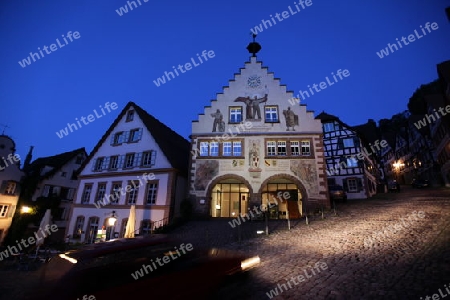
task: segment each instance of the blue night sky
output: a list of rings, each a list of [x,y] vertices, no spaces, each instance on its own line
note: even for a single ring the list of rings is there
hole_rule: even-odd
[[[244,0],[214,1],[195,0],[187,1],[139,1],[143,4],[121,16],[115,11],[128,3],[123,0],[93,1],[77,0],[55,1],[3,0],[0,5],[0,64],[2,72],[0,79],[1,123],[9,126],[4,132],[15,140],[18,154],[24,159],[29,147],[35,146],[33,158],[53,155],[84,146],[89,153],[128,101],[133,101],[187,139],[190,133],[191,123],[228,83],[251,56],[245,48],[251,40],[250,29],[278,13],[296,9],[293,1],[248,1]],[[450,59],[450,23],[445,14],[445,7],[450,6],[450,1],[436,0],[431,1],[415,0],[404,1],[382,0],[366,0],[324,1],[312,0],[312,5],[281,21],[260,33],[256,40],[263,46],[257,58],[295,94],[313,84],[319,83],[339,69],[349,69],[350,76],[306,99],[307,108],[317,114],[324,110],[339,117],[350,126],[365,123],[369,118],[376,119],[387,118],[406,109],[408,100],[416,88],[437,78],[436,64]],[[214,50],[215,57],[158,87],[152,82],[176,65],[186,63],[204,50]],[[118,108],[61,139],[55,134],[77,118],[86,117],[107,102],[117,102]],[[376,53],[391,43],[420,29],[427,22],[436,22],[439,28],[382,59]],[[57,37],[64,46],[23,68],[18,63],[40,48],[56,43]],[[70,31],[79,31],[80,38],[64,44],[62,37]]]

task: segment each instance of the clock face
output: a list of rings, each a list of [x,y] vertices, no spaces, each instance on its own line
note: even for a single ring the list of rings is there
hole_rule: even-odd
[[[261,77],[259,76],[253,75],[249,77],[247,82],[248,86],[252,88],[256,88],[260,86],[261,84]]]

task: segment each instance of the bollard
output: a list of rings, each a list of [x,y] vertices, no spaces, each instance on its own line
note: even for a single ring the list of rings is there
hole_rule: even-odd
[[[265,220],[265,229],[266,235],[269,235],[269,231],[268,220],[268,211],[266,211],[264,212]]]
[[[289,215],[289,211],[287,210],[286,214],[287,218],[288,228],[289,232],[291,229],[290,220]]]

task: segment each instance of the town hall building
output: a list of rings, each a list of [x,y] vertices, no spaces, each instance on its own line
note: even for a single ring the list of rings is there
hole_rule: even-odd
[[[320,120],[315,119],[313,111],[307,111],[306,105],[300,105],[298,99],[293,98],[293,92],[287,90],[273,74],[257,60],[256,54],[261,48],[259,44],[253,41],[247,48],[252,55],[250,59],[223,91],[204,110],[192,124],[190,171],[190,197],[194,203],[194,210],[196,214],[215,218],[234,217],[247,213],[256,206],[264,208],[270,204],[270,218],[300,218],[304,213],[317,208],[330,207],[328,195],[322,136],[322,125]]]

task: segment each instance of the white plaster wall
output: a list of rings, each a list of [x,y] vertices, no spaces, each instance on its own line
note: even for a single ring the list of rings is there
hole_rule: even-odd
[[[141,168],[143,173],[150,169],[171,168],[171,165],[153,138],[136,112],[135,113],[133,121],[125,122],[126,113],[114,129],[106,138],[103,144],[99,148],[95,155],[86,165],[80,175],[106,173],[106,171],[99,172],[92,172],[92,167],[98,157],[119,155],[123,155],[134,152],[137,153],[150,150],[157,150],[155,165],[150,168],[149,167]],[[122,131],[129,131],[137,128],[143,128],[141,140],[135,143],[123,143],[117,146],[113,146],[110,144],[111,138],[116,133]],[[123,171],[121,168],[115,171],[107,171],[109,173],[119,173]],[[138,167],[134,167],[133,171],[140,168]]]

